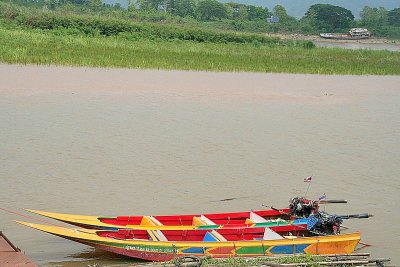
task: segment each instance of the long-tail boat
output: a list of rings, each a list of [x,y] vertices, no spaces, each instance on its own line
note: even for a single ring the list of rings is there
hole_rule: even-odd
[[[284,220],[290,217],[285,209],[281,211],[273,210],[267,210],[243,212],[222,213],[210,214],[176,215],[146,216],[128,216],[106,217],[91,216],[68,214],[57,213],[33,210],[27,210],[33,213],[57,220],[62,222],[89,229],[117,230],[126,228],[142,229],[179,230],[202,229],[234,228],[241,227],[266,227],[281,226],[302,225],[307,224],[307,219]]]
[[[27,211],[70,224],[84,228],[91,229],[95,229],[114,230],[126,228],[146,228],[169,229],[205,229],[227,227],[232,228],[244,226],[255,227],[269,226],[276,225],[294,224],[299,223],[303,225],[304,221],[295,221],[291,224],[286,221],[276,221],[277,219],[284,220],[292,220],[299,217],[307,217],[312,213],[318,210],[318,202],[300,198],[294,198],[291,202],[289,208],[279,209],[256,210],[244,212],[213,213],[207,214],[170,215],[148,216],[141,215],[139,216],[120,216],[112,217],[79,215],[58,213],[27,209]]]
[[[64,238],[104,250],[131,257],[153,261],[164,261],[171,260],[176,257],[187,256],[209,256],[217,258],[236,257],[252,257],[269,255],[292,254],[302,253],[307,254],[348,254],[353,252],[360,240],[360,233],[309,237],[282,237],[268,228],[253,228],[209,230],[178,231],[142,230],[133,230],[121,229],[117,231],[84,229],[75,229],[22,222],[18,223]]]

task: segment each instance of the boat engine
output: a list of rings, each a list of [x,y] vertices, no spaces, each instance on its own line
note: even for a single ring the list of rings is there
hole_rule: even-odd
[[[290,215],[295,217],[306,218],[318,211],[319,206],[317,201],[314,201],[306,199],[302,197],[296,197],[292,199],[291,198],[289,206],[290,210]]]
[[[335,215],[331,215],[325,212],[315,212],[315,213],[311,215],[308,219],[307,225],[307,229],[314,235],[331,235],[340,234],[340,227],[343,221],[344,220],[340,217]]]

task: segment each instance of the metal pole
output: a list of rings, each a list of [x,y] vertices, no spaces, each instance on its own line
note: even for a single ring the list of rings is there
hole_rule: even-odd
[[[308,186],[305,194],[304,197],[305,198],[309,190],[311,184],[311,180],[308,184]]]

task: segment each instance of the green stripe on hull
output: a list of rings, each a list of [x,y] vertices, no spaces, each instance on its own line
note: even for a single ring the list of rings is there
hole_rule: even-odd
[[[289,223],[285,221],[280,221],[282,222],[269,222],[261,223],[257,223],[252,227],[268,227],[281,226],[285,226],[290,225]]]
[[[219,229],[220,227],[220,225],[201,225],[203,226],[198,226],[197,228],[198,230],[202,230],[206,229],[204,230],[211,229]]]
[[[268,246],[256,246],[252,247],[242,247],[236,250],[236,254],[239,255],[245,254],[247,255],[252,254],[257,255],[261,255],[265,254],[265,251],[270,247]]]

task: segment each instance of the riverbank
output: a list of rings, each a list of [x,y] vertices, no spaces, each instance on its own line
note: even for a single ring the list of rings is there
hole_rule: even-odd
[[[324,266],[337,266],[339,265],[343,267],[348,266],[358,267],[371,266],[380,266],[378,263],[388,267],[395,267],[390,262],[390,258],[371,258],[369,253],[355,253],[353,254],[319,255],[304,255],[300,254],[292,255],[270,256],[256,257],[242,257],[224,258],[192,257],[181,257],[171,261],[167,262],[137,263],[108,263],[100,265],[106,267],[174,267],[178,266],[185,267],[284,267],[307,266],[321,267]],[[95,261],[82,263],[82,266],[95,266],[98,264]],[[63,266],[67,266],[64,264],[59,262]],[[56,262],[53,264],[59,266]]]
[[[375,50],[385,50],[389,51],[400,52],[400,40],[395,39],[391,39],[381,38],[372,37],[368,39],[352,40],[346,40],[324,39],[319,36],[315,35],[289,34],[269,34],[270,37],[280,38],[284,40],[301,41],[310,41],[314,43],[317,47],[332,48],[338,48],[356,50],[362,49]]]
[[[340,43],[352,43],[373,44],[396,44],[400,45],[400,40],[396,39],[379,38],[377,37],[372,36],[371,38],[355,40],[344,40],[326,39],[322,38],[318,35],[314,35],[294,34],[269,34],[267,35],[287,40],[304,40],[316,42],[326,42],[333,43],[331,42]]]
[[[386,51],[335,49],[327,49],[316,46],[313,41],[302,39],[298,36],[280,37],[257,33],[223,30],[203,24],[196,26],[186,24],[139,22],[123,16],[115,18],[95,13],[73,13],[24,7],[0,2],[0,62],[15,64],[28,64],[120,68],[126,68],[213,71],[295,73],[324,74],[379,75],[400,75],[400,52]]]
[[[15,64],[30,64],[99,67],[128,68],[146,68],[180,70],[231,71],[297,73],[325,74],[380,75],[400,75],[400,53],[385,51],[354,51],[342,49],[306,48],[274,45],[270,46],[265,46],[258,43],[236,44],[230,43],[213,43],[172,40],[155,40],[145,39],[133,40],[119,36],[93,36],[71,35],[57,31],[35,31],[23,29],[8,29],[0,28],[0,62]]]

